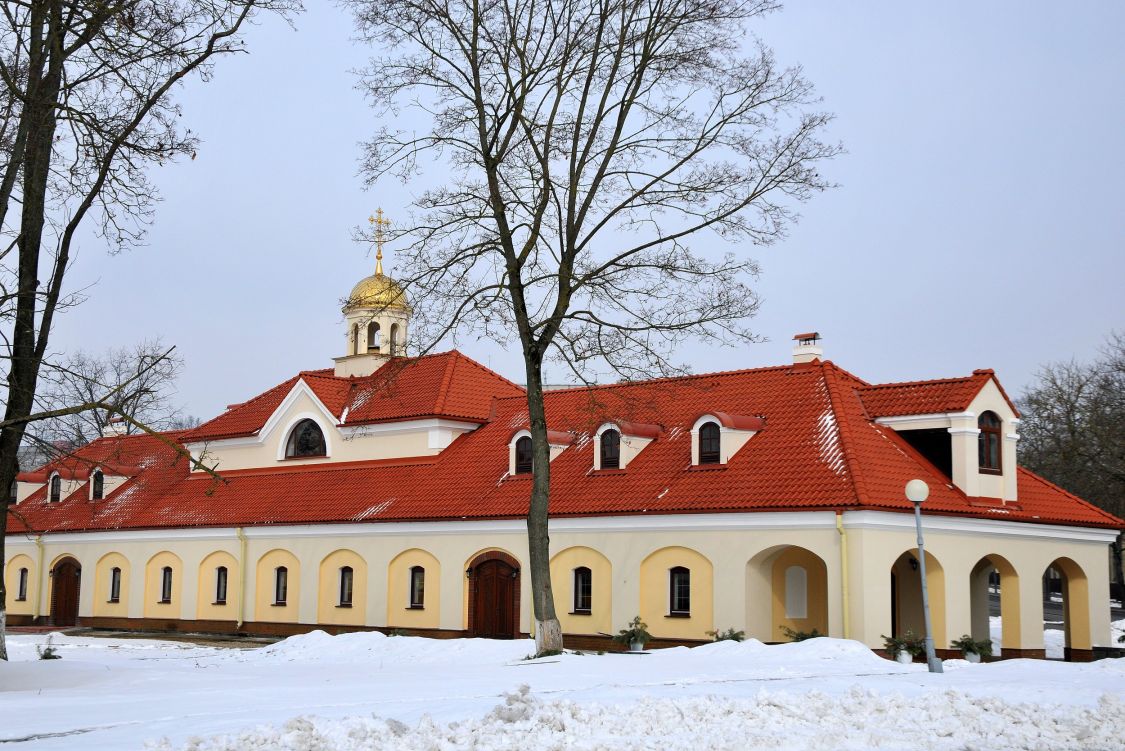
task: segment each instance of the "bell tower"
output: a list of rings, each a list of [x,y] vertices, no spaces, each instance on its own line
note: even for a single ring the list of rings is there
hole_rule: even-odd
[[[344,356],[335,358],[335,376],[366,376],[374,372],[392,357],[404,355],[411,312],[405,293],[395,281],[384,274],[382,264],[385,232],[390,223],[380,208],[368,219],[373,229],[376,257],[375,273],[362,279],[356,284],[344,305],[346,348]]]

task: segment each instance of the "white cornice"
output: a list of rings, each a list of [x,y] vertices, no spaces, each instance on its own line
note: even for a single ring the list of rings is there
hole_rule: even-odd
[[[938,413],[932,413],[912,415],[888,416],[880,417],[875,419],[876,424],[885,425],[891,427],[904,426],[916,423],[937,421],[947,421],[951,422],[956,419],[976,418],[976,414],[972,412],[966,411],[964,412]]]
[[[479,427],[481,423],[435,418],[344,426],[339,428],[340,434],[346,438],[356,435],[390,435],[404,433],[418,432],[435,429],[473,430]]]
[[[964,518],[923,514],[923,526],[926,533],[935,532],[1002,537],[1045,538],[1085,542],[1112,543],[1117,537],[1117,531],[1108,529],[1020,522],[1003,519],[1003,509],[998,509],[997,518]],[[843,512],[843,526],[848,529],[870,529],[915,532],[915,524],[913,514],[863,510]]]

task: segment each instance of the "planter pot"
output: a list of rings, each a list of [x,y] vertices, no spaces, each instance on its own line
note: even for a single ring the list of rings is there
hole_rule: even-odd
[[[645,643],[640,641],[634,641],[629,643],[629,650],[633,652],[640,652],[644,650]]]
[[[903,664],[911,664],[913,661],[913,657],[908,651],[902,650],[895,655],[895,659],[898,663]]]
[[[974,652],[963,652],[964,659],[971,663],[981,663],[981,657],[978,653]]]

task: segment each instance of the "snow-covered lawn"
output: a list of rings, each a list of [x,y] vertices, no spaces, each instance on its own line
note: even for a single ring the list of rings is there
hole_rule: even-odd
[[[900,665],[880,658],[857,642],[823,639],[769,647],[753,641],[661,650],[645,655],[565,655],[532,661],[524,659],[532,649],[531,641],[433,640],[366,633],[333,637],[316,632],[257,649],[214,648],[169,641],[55,636],[61,660],[39,661],[35,649],[46,637],[18,635],[8,639],[13,661],[0,666],[0,747],[7,749],[149,749],[207,751],[255,749],[314,751],[489,749],[724,749],[785,751],[789,749],[1116,749],[1125,737],[1125,659],[1079,664],[1016,660],[980,665],[947,660],[945,675],[929,675],[923,665]]]

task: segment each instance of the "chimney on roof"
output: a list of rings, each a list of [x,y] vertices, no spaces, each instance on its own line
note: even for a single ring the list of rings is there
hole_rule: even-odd
[[[127,425],[124,418],[118,415],[114,415],[109,417],[105,425],[102,430],[102,437],[111,437],[125,435],[127,430]]]
[[[817,359],[821,359],[823,355],[823,349],[819,343],[821,338],[818,332],[797,333],[793,338],[795,344],[793,350],[793,360],[794,364],[807,363]]]

